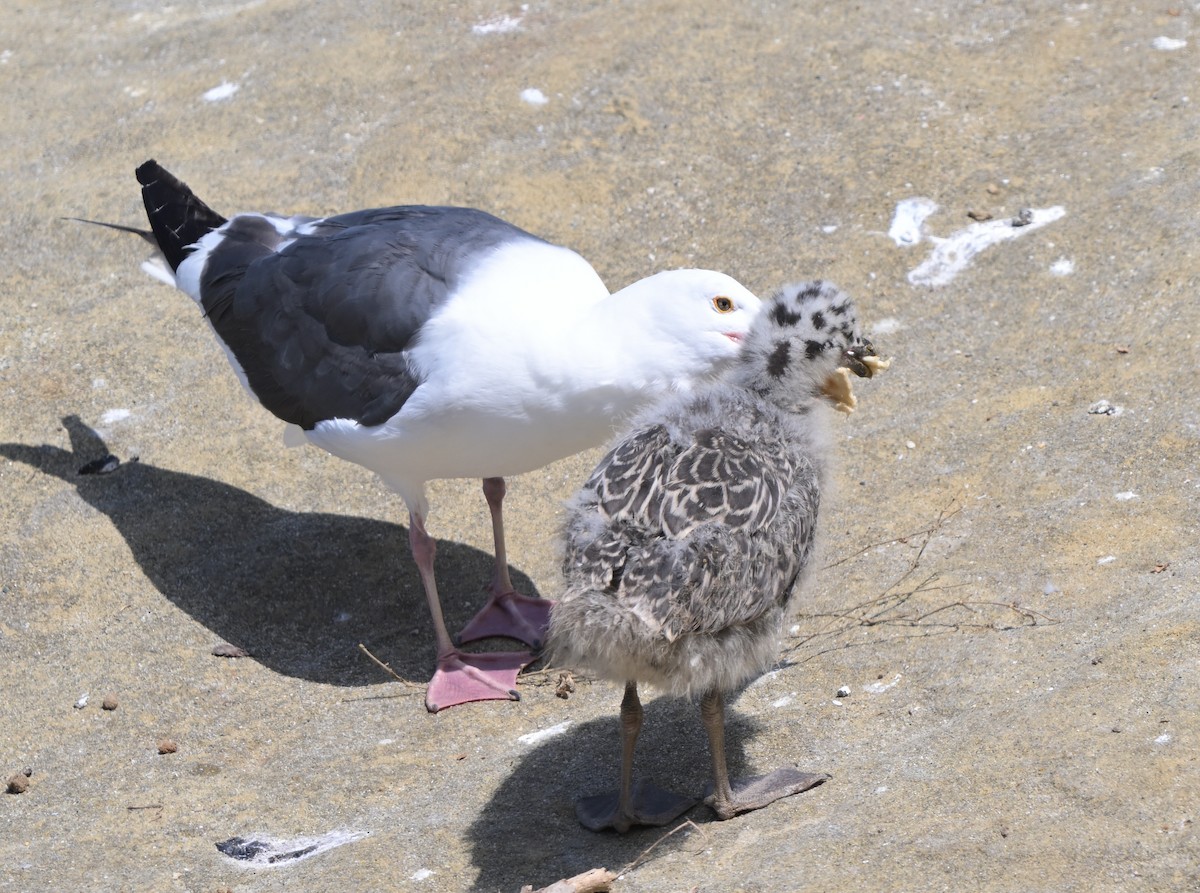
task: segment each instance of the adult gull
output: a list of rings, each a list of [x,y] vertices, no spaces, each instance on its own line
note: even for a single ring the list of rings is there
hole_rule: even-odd
[[[848,373],[867,378],[886,366],[859,332],[852,301],[836,287],[819,281],[786,287],[765,304],[736,363],[722,377],[687,396],[671,396],[643,411],[599,464],[571,504],[566,522],[565,591],[551,612],[548,647],[556,664],[580,666],[626,685],[621,708],[622,766],[618,792],[582,798],[576,805],[580,823],[593,830],[669,823],[696,801],[632,779],[633,750],[643,721],[638,682],[649,683],[669,693],[699,698],[712,756],[713,793],[706,800],[722,820],[820,784],[827,776],[784,767],[766,776],[730,782],[724,754],[724,695],[774,664],[786,608],[810,561],[827,458],[822,403],[828,400],[847,412],[856,405]]]
[[[691,389],[733,360],[761,302],[727,274],[682,269],[653,275],[612,294],[584,258],[479,210],[408,205],[364,210],[322,218],[249,212],[225,219],[154,160],[136,169],[154,240],[174,272],[176,285],[198,303],[244,386],[298,438],[372,470],[405,501],[410,517],[409,540],[431,613],[437,644],[437,668],[426,692],[429,711],[475,700],[517,698],[516,673],[532,658],[528,652],[468,653],[457,647],[446,630],[434,570],[435,543],[427,531],[429,479],[480,477],[493,526],[495,557],[487,605],[460,633],[460,643],[488,636],[508,636],[540,648],[550,603],[514,592],[508,571],[503,522],[504,477],[525,472],[606,441],[617,422],[657,395]]]

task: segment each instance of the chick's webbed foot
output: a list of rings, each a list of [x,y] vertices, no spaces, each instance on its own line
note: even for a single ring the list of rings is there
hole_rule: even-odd
[[[705,789],[704,802],[716,812],[719,819],[724,820],[739,814],[762,808],[779,799],[809,790],[827,781],[832,776],[822,773],[808,773],[790,768],[781,768],[769,774],[736,779],[730,782],[730,795],[726,798],[719,797],[715,792],[711,783]]]

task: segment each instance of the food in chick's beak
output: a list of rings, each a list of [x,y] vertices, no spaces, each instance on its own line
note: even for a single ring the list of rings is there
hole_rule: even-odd
[[[851,373],[861,378],[870,378],[890,367],[891,359],[883,359],[877,356],[871,343],[864,339],[863,343],[852,346],[845,351],[842,358],[843,362],[826,380],[822,386],[821,393],[831,401],[835,409],[848,414],[854,411],[857,405],[850,377]]]

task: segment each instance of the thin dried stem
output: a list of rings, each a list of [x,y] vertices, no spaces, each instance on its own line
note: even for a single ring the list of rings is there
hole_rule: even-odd
[[[702,834],[707,833],[702,828],[689,819],[662,835],[618,872],[618,876],[622,876],[632,871],[642,864],[656,847],[670,837],[685,829],[690,828]]]
[[[925,536],[926,540],[922,543],[921,550],[922,554],[932,534],[944,526],[945,522],[963,510],[961,505],[955,506],[951,509],[958,497],[956,496],[940,510],[937,519],[929,526],[913,533],[871,543],[850,554],[825,565],[822,569],[826,570],[847,562],[877,547],[901,543],[906,543],[919,536]]]
[[[544,681],[540,683],[532,681],[538,679],[549,680],[552,674],[565,671],[548,663],[537,669],[524,669],[520,672],[518,677],[522,682],[529,681],[535,686],[539,684],[548,684]]]
[[[617,876],[603,868],[595,868],[569,878],[559,880],[549,886],[534,890],[531,885],[522,886],[521,893],[606,893],[611,890],[611,883],[616,880]]]
[[[364,644],[359,643],[358,647],[368,658],[398,681],[408,687],[422,687],[398,675],[390,666],[379,659],[368,650]]]
[[[922,595],[962,588],[967,583],[939,583],[940,575],[937,571],[926,574],[915,586],[910,582],[920,567],[932,538],[963,508],[957,495],[941,508],[932,524],[914,533],[869,544],[853,553],[826,565],[826,569],[841,565],[879,546],[910,542],[920,538],[915,554],[908,561],[905,570],[877,595],[843,610],[805,615],[812,619],[825,618],[834,621],[821,629],[800,638],[784,651],[790,654],[819,636],[843,634],[853,628],[886,625],[913,627],[922,626],[942,626],[955,629],[969,626],[997,629],[997,621],[967,623],[959,620],[930,624],[930,620],[952,609],[959,609],[975,615],[985,608],[1001,608],[1014,612],[1032,625],[1042,622],[1057,623],[1056,619],[1013,602],[1004,602],[974,599],[958,599],[930,608],[919,606],[916,600]]]

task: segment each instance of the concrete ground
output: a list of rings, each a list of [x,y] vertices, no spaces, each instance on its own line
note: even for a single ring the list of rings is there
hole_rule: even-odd
[[[600,866],[623,869],[616,891],[1144,891],[1200,889],[1200,603],[1200,161],[1196,82],[1200,3],[774,3],[339,3],[0,2],[2,227],[0,309],[0,774],[32,770],[25,793],[0,796],[0,891],[515,891]],[[779,669],[733,700],[730,756],[739,772],[793,764],[833,774],[821,788],[723,824],[698,807],[688,826],[644,853],[666,829],[595,835],[575,824],[571,799],[614,783],[618,688],[582,679],[567,701],[544,673],[521,682],[522,700],[425,713],[420,698],[433,661],[432,631],[407,550],[403,507],[365,471],[310,449],[286,450],[276,421],[245,396],[191,302],[138,270],[149,251],[136,238],[63,221],[68,215],[142,224],[134,166],[155,156],[217,208],[323,213],[391,203],[454,203],[484,208],[585,254],[611,286],[678,265],[722,268],[762,294],[788,280],[826,276],[852,292],[893,370],[860,390],[861,412],[835,422],[841,470],[824,519],[823,565],[801,597]],[[554,597],[560,503],[591,469],[595,452],[510,481],[510,556],[519,586]],[[477,480],[431,487],[447,613],[459,625],[479,606],[491,534]],[[699,791],[708,756],[694,705],[650,697],[638,770],[670,787]],[[341,842],[306,859],[249,869],[214,847],[233,836]],[[113,474],[78,476],[78,468],[110,451],[123,461]],[[394,681],[360,651],[360,642],[406,681]],[[220,644],[240,646],[250,657],[214,657]]]

